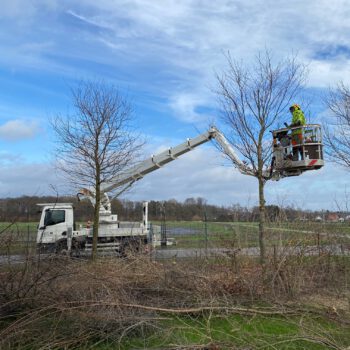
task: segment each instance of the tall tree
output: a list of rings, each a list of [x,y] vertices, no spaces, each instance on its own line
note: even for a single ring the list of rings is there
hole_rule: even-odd
[[[143,144],[135,133],[132,127],[133,116],[130,104],[119,92],[114,86],[99,82],[83,81],[76,88],[72,89],[72,100],[75,113],[65,117],[59,116],[55,118],[52,124],[57,138],[57,144],[56,153],[58,166],[74,185],[91,189],[95,197],[93,235],[92,259],[96,259],[99,227],[99,212],[101,200],[101,185],[107,183],[133,163],[138,152]]]
[[[221,75],[217,75],[218,89],[222,111],[222,120],[228,126],[229,142],[239,152],[245,162],[249,165],[258,181],[259,199],[259,235],[260,257],[261,263],[265,262],[265,204],[264,187],[268,178],[264,174],[270,165],[272,154],[270,130],[279,126],[285,121],[288,114],[288,108],[291,103],[301,92],[306,76],[306,68],[297,62],[296,57],[288,58],[274,64],[270,53],[266,51],[258,54],[250,67],[235,61],[230,54],[226,55],[228,67]]]
[[[331,112],[327,121],[329,126],[325,126],[325,148],[326,152],[330,157],[333,160],[337,163],[349,169],[350,169],[350,88],[341,83],[336,89],[332,89],[325,100],[327,106]]]

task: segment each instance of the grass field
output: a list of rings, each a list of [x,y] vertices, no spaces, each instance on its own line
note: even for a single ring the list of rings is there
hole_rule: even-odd
[[[252,247],[258,246],[258,222],[236,222],[230,223],[210,222],[206,223],[202,222],[190,222],[179,221],[175,222],[166,222],[167,236],[175,238],[178,247],[184,248],[189,247],[202,247],[206,246],[213,247],[237,248]],[[347,223],[339,224],[304,222],[283,222],[279,223],[270,223],[266,224],[266,242],[267,246],[280,245],[324,245],[336,242],[345,245],[350,244],[350,227]],[[183,228],[183,234],[178,229]]]
[[[166,223],[167,237],[171,237],[175,239],[178,248],[201,248],[210,247],[235,248],[256,247],[259,245],[258,240],[258,222],[209,222],[205,223],[200,221],[170,221]],[[334,243],[341,244],[347,247],[350,245],[350,225],[347,223],[327,223],[305,222],[278,222],[278,223],[266,223],[266,245],[271,246],[275,245],[279,246],[294,245],[325,245]],[[2,222],[0,225],[0,239],[2,239],[2,245],[0,242],[0,252],[8,251],[11,244],[11,253],[20,253],[26,249],[35,247],[35,243],[37,227],[37,223],[33,222],[25,223],[14,223]],[[5,248],[3,242],[6,237],[11,238],[10,243]],[[157,225],[161,225],[158,221],[153,223]]]
[[[135,349],[150,349],[183,348],[196,349],[196,345],[200,349],[277,349],[301,349],[320,350],[340,347],[345,348],[350,345],[350,326],[318,316],[271,317],[256,315],[252,316],[230,315],[208,315],[195,318],[191,317],[172,317],[158,325],[159,329],[149,333],[145,332],[143,337],[129,335],[120,341],[119,348],[124,350]],[[116,348],[105,346],[100,349],[112,349]]]
[[[35,250],[35,243],[36,237],[37,223],[32,222],[26,223],[18,223],[0,222],[0,254],[21,254],[29,252],[30,253]]]
[[[38,223],[34,222],[13,222],[15,223],[7,222],[0,222],[0,233],[4,234],[5,233],[19,234],[23,235],[27,233],[28,231],[32,233],[32,232],[36,232]]]

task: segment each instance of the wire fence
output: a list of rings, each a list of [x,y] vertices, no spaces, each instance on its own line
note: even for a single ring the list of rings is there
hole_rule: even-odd
[[[154,257],[158,259],[195,257],[228,256],[234,255],[259,256],[259,227],[257,222],[230,222],[224,223],[208,221],[169,221],[167,222],[155,223],[154,227],[158,226],[156,247]],[[315,255],[328,254],[350,256],[350,231],[347,225],[330,226],[320,225],[316,223],[308,224],[279,223],[269,224],[266,229],[265,235],[266,250],[269,255],[290,254],[298,254]],[[12,226],[2,232],[0,236],[0,255],[35,254],[36,250],[36,227],[31,224],[16,226]]]
[[[161,222],[160,227],[160,243],[155,256],[160,259],[190,257],[243,255],[248,256],[259,256],[259,227],[257,222],[239,222],[223,223],[202,221],[204,222]],[[301,255],[315,255],[328,254],[350,256],[350,235],[347,231],[347,227],[343,226],[336,232],[332,226],[330,230],[318,225],[309,226],[284,223],[278,223],[267,227],[265,233],[265,242],[267,254],[273,256],[284,254]]]

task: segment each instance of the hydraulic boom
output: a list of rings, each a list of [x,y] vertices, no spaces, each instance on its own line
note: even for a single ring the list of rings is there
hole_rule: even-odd
[[[139,180],[148,174],[158,169],[204,143],[214,139],[217,143],[219,147],[230,159],[234,165],[242,174],[256,176],[256,172],[241,160],[223,134],[213,125],[208,131],[192,139],[187,139],[185,142],[151,157],[141,162],[123,173],[118,174],[107,183],[101,184],[101,196],[100,215],[106,217],[111,215],[111,205],[107,193],[117,188],[122,188],[119,194],[126,190],[135,182]],[[286,158],[286,154],[291,151],[287,149],[283,151],[282,147],[277,139],[282,141],[282,145],[284,141],[283,137],[288,138],[287,133],[284,129],[273,132],[273,162],[270,169],[264,171],[262,176],[266,179],[278,180],[284,177],[299,175],[303,172],[309,170],[313,170],[323,166],[323,159],[317,161],[318,167],[308,165],[315,164],[317,163],[308,161],[306,165],[299,162],[287,159],[284,163],[280,160],[282,156]],[[95,196],[93,188],[88,189],[84,188],[77,194],[88,197],[94,206],[95,204]],[[316,125],[302,127],[308,132],[314,127],[320,134],[320,128]],[[319,149],[322,149],[322,143],[318,140]],[[307,143],[309,138],[305,139]],[[321,152],[318,156],[321,157]]]
[[[216,127],[212,126],[208,131],[192,139],[187,139],[185,142],[151,157],[145,160],[123,173],[119,174],[107,183],[101,185],[101,201],[100,214],[103,216],[107,216],[111,214],[111,205],[107,193],[117,188],[124,187],[119,193],[120,194],[128,188],[135,182],[139,180],[148,174],[160,168],[166,164],[176,159],[180,156],[209,141],[215,139],[222,150],[231,160],[241,173],[248,175],[254,175],[254,172],[245,164],[241,161],[229,143],[221,132]],[[94,206],[95,204],[95,199],[94,190],[92,189],[82,188],[77,195],[87,196]]]
[[[200,145],[214,139],[223,153],[231,160],[233,164],[242,174],[256,176],[256,170],[249,167],[246,163],[241,161],[230,144],[222,133],[216,127],[211,127],[208,131],[196,137],[151,157],[112,178],[110,182],[101,184],[99,232],[97,248],[102,251],[117,251],[122,254],[132,247],[140,251],[143,244],[150,243],[156,245],[160,242],[165,243],[160,240],[161,235],[160,226],[158,231],[148,223],[148,210],[147,202],[143,203],[142,222],[120,222],[116,214],[112,215],[111,210],[111,204],[107,192],[120,188],[119,195],[135,182]],[[273,131],[272,156],[271,168],[264,170],[262,175],[265,180],[278,180],[284,177],[297,176],[306,171],[318,169],[324,165],[323,156],[322,134],[320,126],[316,124],[312,124],[291,128],[286,128]],[[93,231],[88,223],[85,228],[76,229],[74,214],[74,209],[72,203],[41,203],[42,212],[37,235],[37,243],[39,248],[61,252],[66,250],[85,251],[91,250],[93,245]],[[96,196],[93,188],[82,188],[78,194],[88,197],[92,204],[96,205]],[[297,130],[299,142],[295,142],[295,134]],[[172,244],[168,240],[166,244]]]

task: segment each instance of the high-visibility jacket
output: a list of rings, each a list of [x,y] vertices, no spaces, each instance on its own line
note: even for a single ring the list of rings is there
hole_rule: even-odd
[[[304,114],[301,109],[295,109],[292,114],[292,122],[291,126],[302,126],[306,124],[306,120]],[[302,133],[302,129],[296,129],[292,130],[292,135],[300,134]]]

